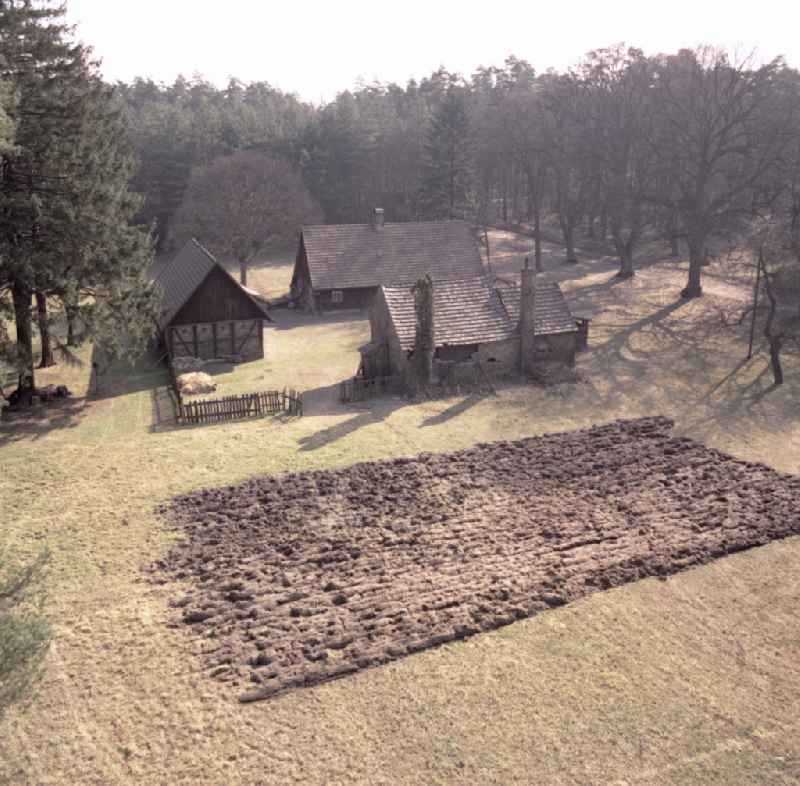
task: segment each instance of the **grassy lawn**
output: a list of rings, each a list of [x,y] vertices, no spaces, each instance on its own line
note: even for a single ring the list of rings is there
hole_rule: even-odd
[[[355,372],[358,345],[368,337],[368,325],[353,313],[321,321],[282,311],[265,333],[266,359],[220,375],[221,392],[292,385],[309,392],[303,419],[266,419],[196,428],[158,427],[163,371],[143,364],[127,373],[115,368],[94,392],[88,390],[88,349],[81,368],[47,370],[48,380],[65,381],[80,397],[52,417],[0,425],[0,506],[6,543],[31,554],[47,542],[53,552],[47,607],[57,633],[40,691],[29,707],[9,713],[0,732],[0,777],[16,784],[306,783],[319,784],[788,784],[800,781],[800,632],[798,628],[800,541],[792,539],[733,556],[666,581],[649,580],[594,596],[492,633],[406,658],[389,666],[272,701],[242,707],[233,692],[202,676],[193,637],[166,624],[177,588],[148,584],[140,567],[164,552],[173,536],[153,514],[154,506],[177,492],[235,482],[254,474],[333,466],[579,427],[620,417],[663,414],[676,418],[677,431],[734,454],[800,473],[800,361],[786,356],[787,384],[774,391],[763,354],[746,363],[746,328],[725,327],[719,315],[734,308],[740,291],[709,275],[707,298],[680,304],[681,265],[650,265],[630,283],[615,282],[612,261],[583,259],[567,272],[552,251],[543,276],[562,281],[577,309],[593,316],[589,352],[580,356],[581,384],[547,390],[506,384],[495,397],[415,403],[390,398],[352,409],[337,404],[335,383]],[[277,290],[291,266],[264,266]],[[505,266],[514,271],[519,255],[512,249]]]
[[[295,258],[296,246],[292,246],[274,250],[262,255],[248,267],[248,286],[270,299],[288,293]],[[234,277],[239,281],[239,264],[234,262],[224,262],[225,266]]]

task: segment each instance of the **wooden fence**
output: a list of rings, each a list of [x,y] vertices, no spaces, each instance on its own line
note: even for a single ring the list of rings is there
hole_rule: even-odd
[[[355,377],[342,382],[340,386],[340,399],[342,403],[353,403],[393,393],[399,393],[404,392],[404,381],[402,376],[382,376],[371,378]]]
[[[303,416],[303,398],[301,393],[293,389],[276,390],[227,396],[215,399],[202,399],[191,401],[184,401],[177,382],[177,378],[172,364],[168,363],[169,382],[168,386],[174,403],[177,422],[188,424],[203,424],[285,413],[295,416]]]
[[[199,424],[217,422],[284,413],[300,416],[303,411],[302,395],[298,391],[285,389],[281,391],[271,391],[222,397],[218,399],[204,399],[181,403],[179,407],[179,421],[190,424]]]

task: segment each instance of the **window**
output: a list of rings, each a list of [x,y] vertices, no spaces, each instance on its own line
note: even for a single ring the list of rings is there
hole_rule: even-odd
[[[339,304],[343,303],[343,290],[331,290],[331,302],[335,304]]]

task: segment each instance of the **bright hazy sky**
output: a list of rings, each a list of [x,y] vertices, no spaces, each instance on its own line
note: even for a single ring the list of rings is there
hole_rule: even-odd
[[[106,79],[130,81],[136,75],[171,82],[180,72],[188,77],[197,72],[221,86],[233,75],[246,82],[263,80],[312,102],[330,99],[343,90],[353,88],[358,79],[401,82],[431,74],[440,64],[469,76],[480,65],[500,65],[509,53],[530,61],[539,72],[549,67],[561,69],[578,61],[585,51],[623,41],[655,54],[705,42],[747,52],[755,49],[763,61],[782,53],[793,67],[800,67],[800,0],[754,2],[737,0],[525,0],[472,2],[445,0],[302,0],[216,0],[68,0],[69,19],[78,25],[78,36],[102,58]]]

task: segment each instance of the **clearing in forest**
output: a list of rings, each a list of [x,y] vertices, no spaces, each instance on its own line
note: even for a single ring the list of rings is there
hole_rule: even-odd
[[[161,511],[187,534],[155,568],[157,580],[189,580],[193,589],[175,604],[183,620],[209,641],[204,656],[211,675],[240,687],[242,700],[264,699],[289,689],[316,684],[447,642],[503,626],[594,592],[650,576],[663,577],[723,555],[800,532],[800,479],[671,435],[672,422],[665,418],[643,418],[559,434],[480,445],[455,453],[357,464],[348,468],[252,479],[246,483],[182,495]]]

